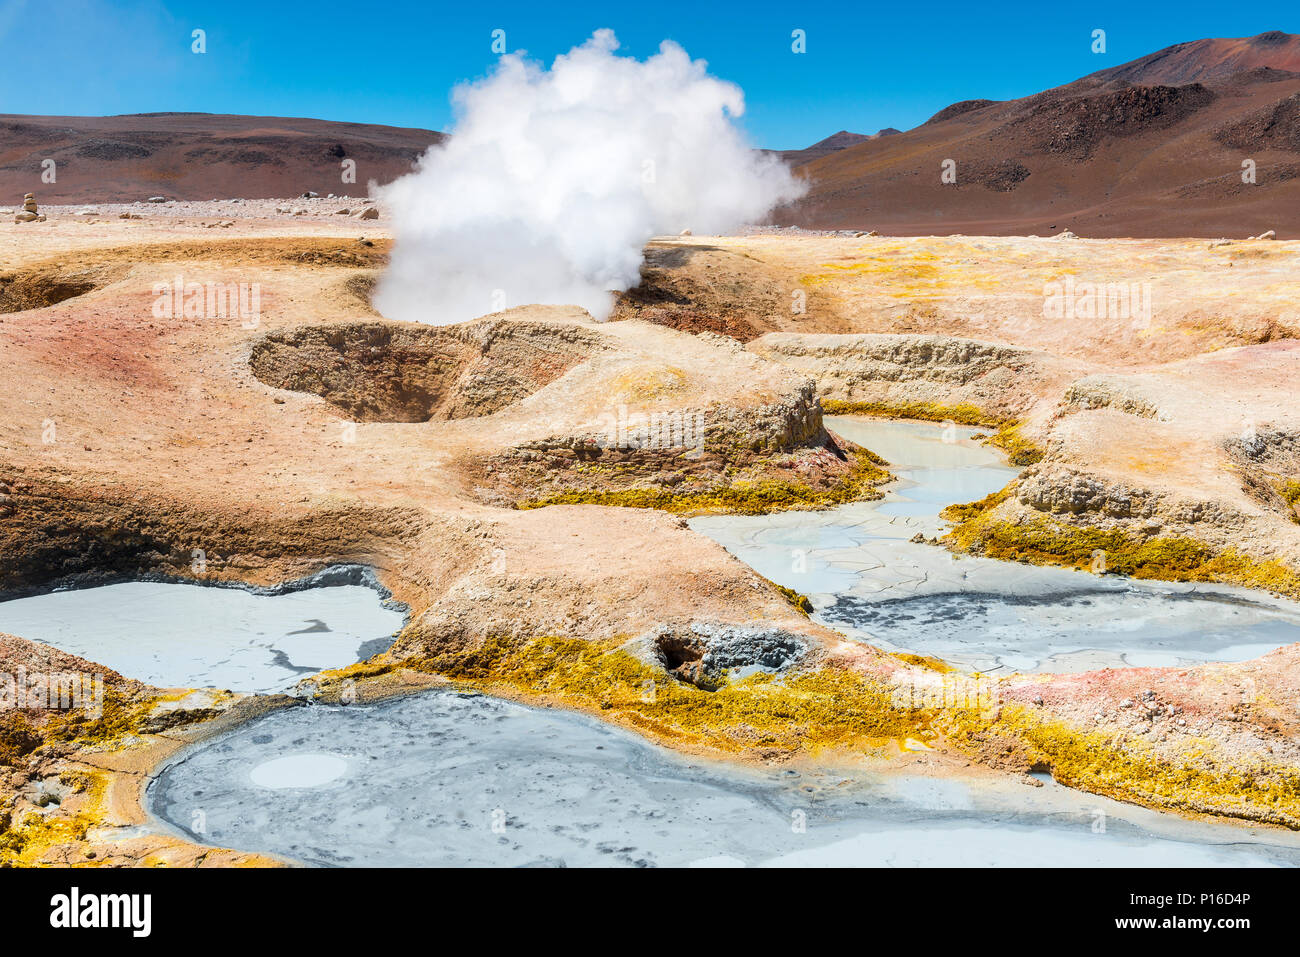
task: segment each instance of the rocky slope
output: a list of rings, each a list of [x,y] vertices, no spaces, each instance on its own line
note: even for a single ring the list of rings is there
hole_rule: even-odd
[[[1300,92],[1300,36],[1275,31],[1248,38],[1203,40],[1178,45],[1037,94],[1012,101],[967,100],[940,111],[926,123],[904,133],[826,153],[796,167],[810,182],[810,193],[796,205],[775,214],[773,221],[817,228],[879,229],[897,234],[1050,234],[1067,228],[1080,235],[1104,237],[1199,236],[1247,237],[1273,228],[1283,237],[1300,237],[1300,156],[1295,135],[1295,98]],[[1245,160],[1254,163],[1253,182],[1242,179]],[[945,163],[953,175],[943,180]]]

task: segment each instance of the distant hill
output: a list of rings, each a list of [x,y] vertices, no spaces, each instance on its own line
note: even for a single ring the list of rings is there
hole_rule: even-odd
[[[368,180],[387,182],[408,171],[416,158],[444,135],[434,131],[321,120],[186,113],[159,113],[100,117],[68,117],[0,115],[0,205],[17,205],[25,192],[36,192],[39,203],[112,202],[135,201],[157,195],[180,199],[293,197],[306,191],[364,196]],[[356,184],[342,182],[343,160],[355,160]],[[42,183],[42,162],[55,160],[56,183]]]
[[[780,156],[793,166],[799,166],[826,155],[856,145],[899,133],[899,129],[885,128],[874,134],[869,135],[854,133],[842,130],[806,148],[799,150],[769,151]]]
[[[1177,45],[1038,94],[1011,101],[969,100],[951,105],[917,128],[893,136],[852,143],[807,159],[791,158],[798,174],[810,180],[810,193],[796,205],[778,211],[772,221],[816,228],[875,228],[900,234],[1048,234],[1068,228],[1083,236],[1244,236],[1275,228],[1280,238],[1300,238],[1300,36],[1271,31],[1252,38],[1202,40]],[[956,185],[940,181],[945,159],[955,162]],[[1242,163],[1255,162],[1257,183],[1242,183]]]

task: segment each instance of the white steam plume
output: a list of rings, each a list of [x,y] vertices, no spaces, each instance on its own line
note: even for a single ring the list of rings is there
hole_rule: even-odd
[[[588,42],[557,58],[549,71],[517,54],[504,56],[491,76],[455,90],[458,118],[449,140],[428,150],[415,171],[384,188],[379,196],[393,217],[395,242],[391,264],[374,297],[377,308],[390,318],[440,324],[463,321],[506,308],[533,303],[575,304],[604,320],[613,306],[613,295],[637,284],[644,245],[651,237],[690,228],[697,233],[722,233],[758,219],[775,206],[798,197],[804,188],[778,159],[752,150],[732,121],[744,111],[743,94],[737,86],[708,76],[704,61],[692,61],[682,47],[667,41],[646,61],[614,55],[619,44],[611,30],[598,30]]]

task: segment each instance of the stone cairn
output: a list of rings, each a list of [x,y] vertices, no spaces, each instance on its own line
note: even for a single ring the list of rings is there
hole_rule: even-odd
[[[23,209],[15,215],[15,223],[34,222],[42,222],[46,220],[45,216],[38,213],[38,208],[33,193],[27,193],[24,198]]]

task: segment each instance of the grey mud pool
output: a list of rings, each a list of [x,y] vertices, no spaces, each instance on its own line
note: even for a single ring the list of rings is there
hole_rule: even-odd
[[[997,675],[1019,672],[1074,672],[1109,667],[1162,667],[1250,659],[1300,640],[1300,605],[1231,587],[1129,580],[1068,569],[1036,567],[950,553],[939,547],[910,541],[918,533],[931,538],[950,527],[938,515],[949,504],[975,501],[1006,486],[1017,474],[997,452],[970,439],[975,430],[938,424],[829,417],[829,427],[885,457],[898,478],[883,500],[853,504],[817,513],[788,512],[761,516],[708,516],[691,519],[691,527],[710,537],[770,579],[810,597],[817,621],[878,647],[935,656],[959,668]]]
[[[904,774],[851,774],[801,769],[763,770],[683,757],[586,715],[526,706],[478,694],[430,691],[373,705],[307,706],[274,713],[191,750],[165,767],[148,788],[147,804],[162,827],[203,843],[269,853],[300,864],[396,866],[1268,866],[1300,863],[1300,838],[1264,829],[1194,822],[1075,792],[1050,782],[1005,779],[971,782]]]
[[[1246,866],[1300,863],[1300,838],[1268,829],[1189,821],[1065,789],[1048,778],[955,780],[907,774],[755,769],[683,757],[590,717],[454,692],[431,692],[362,708],[314,706],[279,712],[190,751],[162,770],[151,786],[148,805],[161,823],[190,837],[315,865],[705,866],[1044,865]],[[838,420],[835,428],[889,458],[901,481],[885,500],[816,513],[694,519],[693,523],[770,578],[812,594],[821,620],[872,641],[937,655],[989,670],[1245,658],[1299,637],[1296,610],[1233,593],[1120,582],[1069,572],[957,558],[908,539],[940,530],[939,511],[949,503],[973,500],[1005,485],[1016,474],[965,431],[908,423]]]
[[[359,584],[337,584],[266,594],[243,589],[174,582],[137,581],[58,591],[0,602],[0,631],[45,643],[104,665],[125,676],[164,688],[214,688],[249,693],[287,692],[301,679],[322,670],[353,664],[387,648],[404,622],[404,614],[384,601],[375,589]]]

